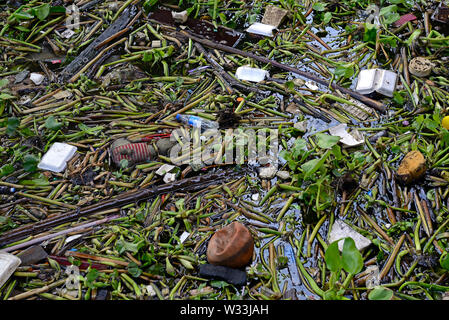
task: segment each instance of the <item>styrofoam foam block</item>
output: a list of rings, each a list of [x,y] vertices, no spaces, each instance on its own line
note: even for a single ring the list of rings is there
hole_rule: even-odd
[[[38,169],[47,170],[54,172],[60,172],[64,170],[68,161],[72,158],[78,148],[68,144],[56,142],[54,143],[43,157],[41,161],[38,165]]]

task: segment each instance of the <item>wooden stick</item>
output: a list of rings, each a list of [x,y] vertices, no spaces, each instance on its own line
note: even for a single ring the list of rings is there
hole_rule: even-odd
[[[120,217],[120,215],[114,215],[116,216],[109,217],[92,222],[76,226],[59,232],[36,238],[26,242],[2,249],[1,251],[9,252],[28,247],[37,243],[41,243],[41,242],[55,238],[59,236],[67,234],[76,231],[83,230],[90,227],[101,224],[116,218]]]

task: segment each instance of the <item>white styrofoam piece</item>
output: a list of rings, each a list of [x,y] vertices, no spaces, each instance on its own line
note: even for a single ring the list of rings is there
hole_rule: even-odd
[[[165,183],[169,183],[175,181],[176,179],[176,174],[174,173],[166,173],[163,179],[163,180]]]
[[[386,70],[378,70],[378,82],[376,86],[376,91],[384,95],[389,97],[393,97],[393,93],[395,89],[397,81],[397,74],[394,72]]]
[[[190,233],[185,231],[181,234],[180,238],[179,238],[181,243],[183,243],[190,235]]]
[[[397,81],[397,74],[392,71],[380,69],[366,69],[361,71],[360,71],[356,87],[356,92],[363,94],[369,94],[375,91],[389,97],[393,97],[393,93],[395,89]]]
[[[238,68],[237,68],[235,76],[240,80],[244,80],[254,82],[258,82],[263,81],[266,77],[270,77],[268,71],[256,68],[254,68],[246,66],[242,66]]]
[[[354,230],[348,225],[341,220],[337,219],[332,226],[331,232],[329,236],[329,243],[348,237],[352,238],[354,240],[356,247],[359,251],[363,250],[371,244],[370,240]],[[342,252],[344,240],[338,242],[338,246],[340,251]]]
[[[250,27],[246,29],[246,32],[250,33],[255,34],[272,37],[274,36],[273,34],[273,30],[277,28],[276,27],[272,25],[265,24],[258,22],[254,22]]]
[[[44,170],[48,170],[54,172],[60,172],[64,170],[68,161],[72,158],[78,148],[68,144],[56,142],[50,148],[47,152],[42,158],[41,162],[38,164],[38,168]]]
[[[156,172],[156,174],[161,175],[161,176],[164,175],[169,172],[174,168],[175,168],[175,166],[167,164],[163,164]]]
[[[355,130],[350,133],[347,130],[347,124],[339,124],[339,125],[329,128],[329,132],[332,136],[336,136],[341,137],[340,142],[347,146],[356,146],[364,143],[364,140],[362,135],[359,131]]]
[[[74,31],[70,29],[66,29],[65,31],[61,33],[61,36],[67,39],[71,38],[75,33]]]
[[[7,281],[21,263],[21,260],[17,257],[11,254],[4,252],[0,252],[0,287]]]
[[[30,79],[35,85],[39,85],[43,82],[44,78],[45,77],[41,74],[37,73],[31,73],[30,75]]]
[[[188,19],[188,12],[185,10],[181,12],[178,12],[172,11],[172,16],[175,21],[179,23],[185,23]]]
[[[373,92],[374,90],[374,85],[376,73],[376,69],[367,69],[365,70],[361,70],[358,77],[358,83],[357,81],[356,91],[362,94],[368,94]]]

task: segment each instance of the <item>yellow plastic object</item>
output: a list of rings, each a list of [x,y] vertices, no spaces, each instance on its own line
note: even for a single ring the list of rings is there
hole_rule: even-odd
[[[449,130],[449,116],[445,116],[442,120],[442,126],[448,130]]]

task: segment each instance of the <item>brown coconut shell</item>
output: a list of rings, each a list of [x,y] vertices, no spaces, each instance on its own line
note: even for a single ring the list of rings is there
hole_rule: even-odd
[[[426,170],[426,162],[424,157],[421,152],[416,150],[408,153],[401,162],[397,171],[397,176],[400,181],[406,184],[408,184],[420,178],[425,174]]]
[[[207,259],[210,264],[225,266],[232,268],[240,268],[248,265],[252,258],[254,249],[254,240],[249,230],[240,222],[234,222],[216,232],[212,237],[209,242],[207,250]]]

